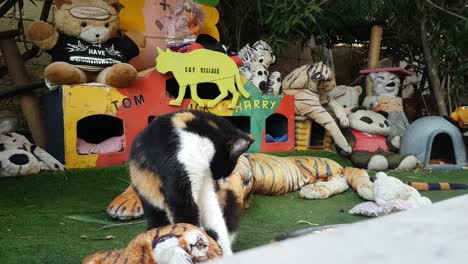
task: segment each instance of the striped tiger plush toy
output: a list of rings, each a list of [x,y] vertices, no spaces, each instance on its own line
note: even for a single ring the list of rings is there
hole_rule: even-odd
[[[372,183],[369,176],[365,170],[348,167],[344,168],[336,162],[330,159],[317,157],[305,156],[298,156],[280,157],[266,154],[256,153],[254,154],[244,154],[243,156],[247,161],[240,159],[237,168],[243,179],[249,179],[253,182],[248,184],[251,188],[248,194],[276,195],[280,195],[300,190],[299,194],[302,198],[313,199],[324,199],[336,194],[344,192],[351,186],[363,199],[372,200]],[[249,197],[245,197],[244,206],[248,206]]]
[[[102,252],[98,252],[87,257],[83,260],[82,264],[171,264],[198,263],[213,259],[222,255],[221,250],[216,242],[202,230],[195,226],[188,224],[175,224],[159,228],[152,229],[135,237],[126,248],[110,251]]]
[[[331,69],[326,65],[321,62],[303,66],[294,70],[288,75],[284,79],[282,83],[282,93],[288,95],[293,95],[295,98],[295,112],[299,115],[308,117],[324,127],[330,134],[333,138],[336,144],[347,153],[351,153],[352,149],[341,132],[338,126],[333,118],[322,105],[328,105],[340,122],[343,127],[348,127],[349,123],[346,113],[342,106],[333,99],[329,97],[327,93],[336,87],[336,83],[334,75]]]

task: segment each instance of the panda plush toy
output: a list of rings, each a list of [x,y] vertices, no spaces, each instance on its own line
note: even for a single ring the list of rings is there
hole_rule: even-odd
[[[33,144],[24,136],[16,133],[10,132],[12,133],[0,133],[0,177],[28,175],[38,173],[45,170],[57,170],[61,171],[66,170],[64,166],[47,152],[39,147]]]
[[[389,131],[389,124],[387,120],[387,113],[382,111],[375,112],[361,106],[352,109],[348,116],[350,126],[344,131],[344,135],[353,150],[350,157],[354,166],[371,170],[401,169],[406,170],[413,169],[420,163],[414,155],[409,155],[405,156],[396,153],[399,147],[400,137],[387,138]]]

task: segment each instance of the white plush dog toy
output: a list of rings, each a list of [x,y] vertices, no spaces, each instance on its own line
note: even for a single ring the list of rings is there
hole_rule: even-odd
[[[24,136],[16,133],[2,133],[0,136],[0,176],[16,176],[34,174],[44,170],[58,170],[62,171],[66,168],[58,161],[44,150],[33,144]]]
[[[372,217],[384,215],[394,212],[415,208],[418,208],[432,203],[428,198],[422,197],[416,189],[404,183],[400,180],[394,177],[388,175],[382,172],[378,172],[376,175],[376,179],[374,182],[374,202],[365,202],[357,205],[349,211],[352,214],[360,214]]]

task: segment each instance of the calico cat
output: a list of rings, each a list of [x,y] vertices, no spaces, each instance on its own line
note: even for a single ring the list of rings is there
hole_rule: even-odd
[[[162,226],[172,223],[188,223],[201,227],[219,243],[224,255],[232,254],[227,227],[217,197],[214,182],[229,176],[235,167],[239,156],[248,149],[254,140],[252,136],[236,128],[226,119],[207,112],[188,110],[184,110],[156,117],[135,139],[131,149],[129,165],[131,180],[142,202],[148,229]]]

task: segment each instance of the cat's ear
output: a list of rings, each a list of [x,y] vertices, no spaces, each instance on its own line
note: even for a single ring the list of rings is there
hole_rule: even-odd
[[[240,138],[235,140],[230,143],[230,155],[232,159],[237,159],[243,153],[248,149],[253,141],[248,140],[243,138]]]

